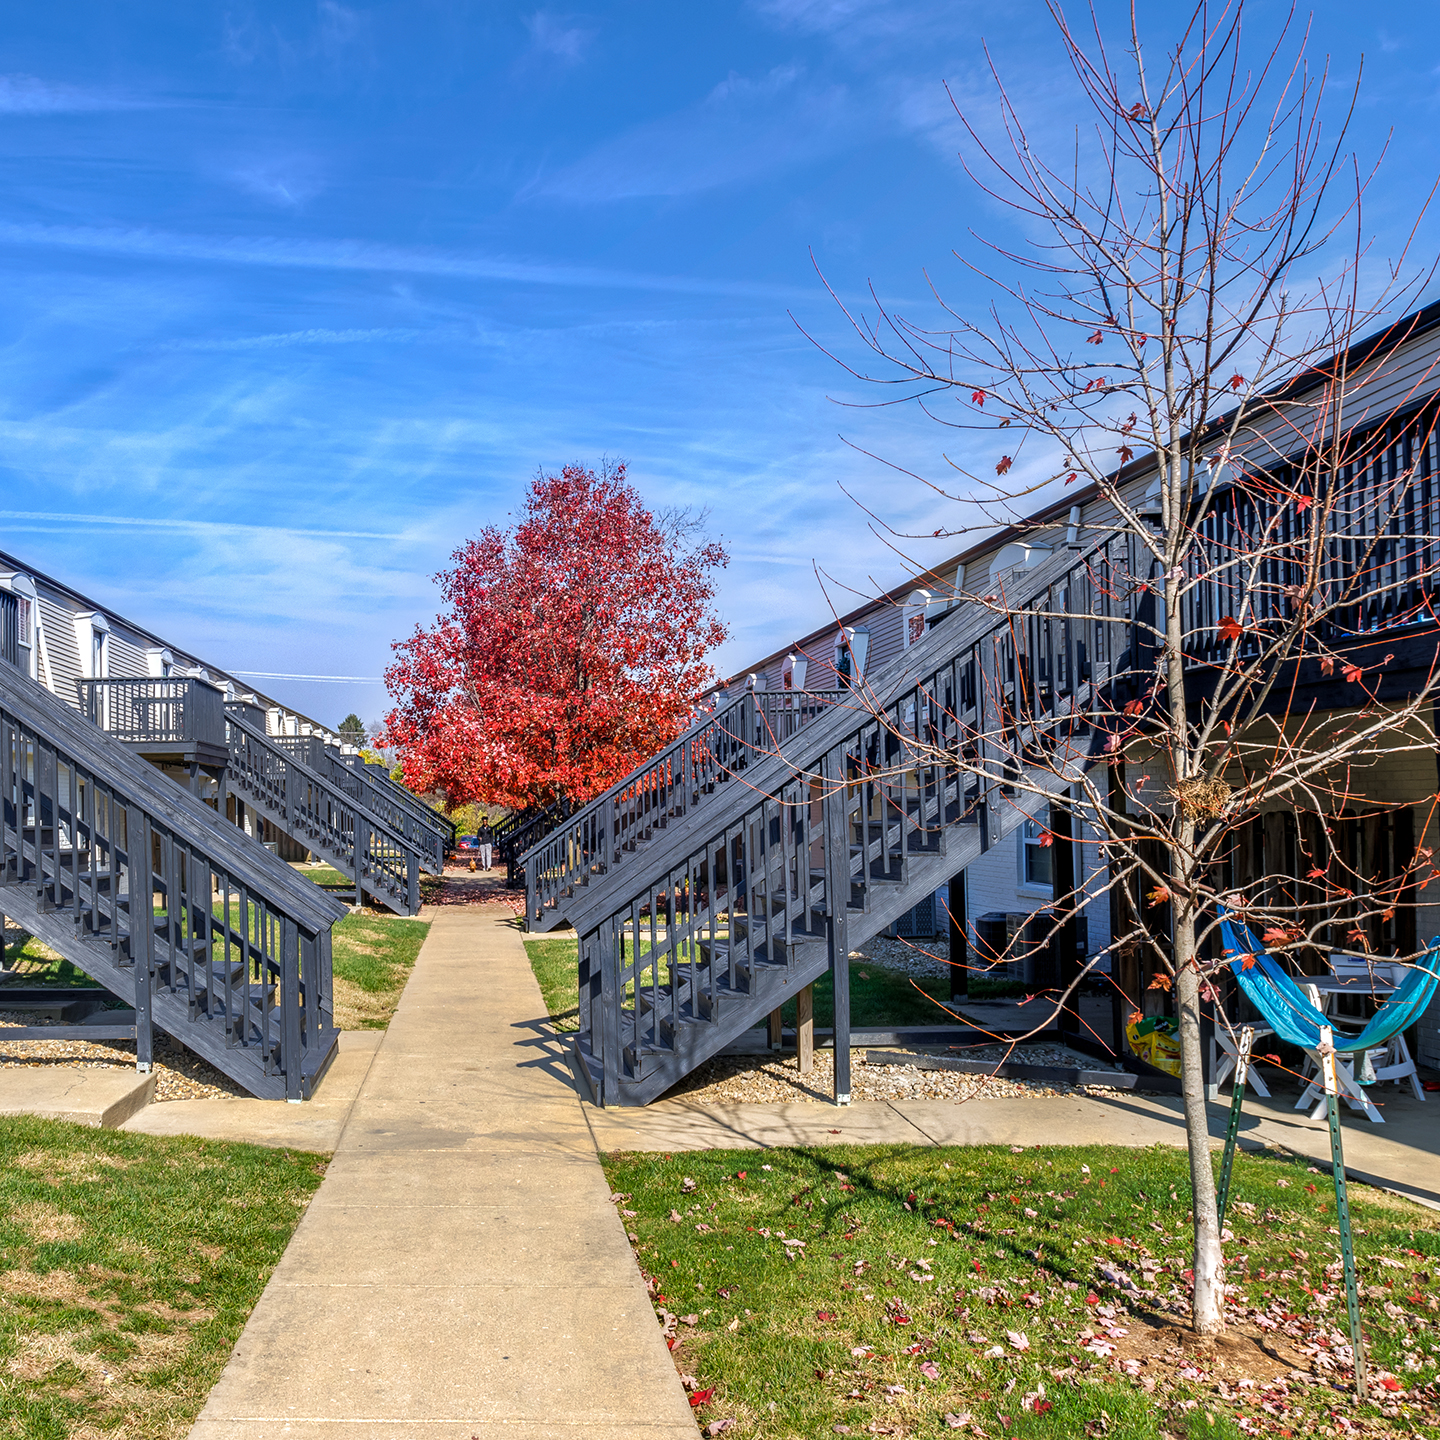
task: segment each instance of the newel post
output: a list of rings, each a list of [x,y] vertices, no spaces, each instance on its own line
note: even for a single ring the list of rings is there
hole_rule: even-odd
[[[826,888],[827,935],[834,1001],[834,1097],[836,1105],[848,1105],[851,1097],[850,1010],[848,916],[851,886],[846,754],[842,746],[828,752],[823,770],[825,791],[822,802]]]

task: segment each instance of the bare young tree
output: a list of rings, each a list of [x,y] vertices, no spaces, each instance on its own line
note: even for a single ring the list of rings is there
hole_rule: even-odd
[[[1326,77],[1306,68],[1306,38],[1290,28],[1252,52],[1236,3],[1198,6],[1158,59],[1143,47],[1134,8],[1123,56],[1111,54],[1092,11],[1084,41],[1051,2],[1058,38],[1089,108],[1090,129],[1051,159],[996,74],[998,126],[961,113],[967,173],[991,200],[1008,208],[1021,239],[989,246],[985,262],[962,259],[994,298],[974,320],[949,307],[936,289],[939,324],[844,309],[872,362],[843,364],[855,378],[894,388],[879,404],[917,403],[983,454],[995,436],[1005,445],[991,475],[952,461],[961,479],[935,490],[974,507],[973,533],[1008,525],[1023,542],[1070,549],[1069,579],[1036,592],[1023,567],[965,587],[964,598],[1006,621],[975,681],[980,697],[929,759],[975,776],[983,792],[1031,814],[1069,814],[1098,832],[1106,864],[1086,886],[1056,899],[1056,927],[1085,905],[1112,904],[1110,972],[1137,1009],[1140,969],[1174,994],[1194,1205],[1194,1328],[1205,1335],[1224,1328],[1224,1272],[1202,1076],[1202,1011],[1220,1005],[1228,962],[1215,933],[1220,905],[1243,914],[1273,952],[1303,962],[1329,949],[1415,958],[1413,911],[1430,852],[1391,825],[1393,862],[1382,868],[1356,847],[1401,811],[1366,781],[1376,766],[1436,748],[1431,712],[1440,678],[1431,598],[1440,557],[1434,409],[1421,403],[1439,382],[1413,323],[1355,345],[1427,279],[1369,257],[1361,213],[1368,179],[1345,150],[1351,94],[1332,137],[1321,132]],[[1282,809],[1292,811],[1293,874],[1261,873],[1254,847]],[[1034,484],[1016,485],[1021,459],[1040,449]],[[907,736],[907,761],[925,750],[919,731]],[[1054,1001],[1072,1005],[1079,976]]]

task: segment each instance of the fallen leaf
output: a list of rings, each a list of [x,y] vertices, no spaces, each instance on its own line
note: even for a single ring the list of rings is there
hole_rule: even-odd
[[[919,1368],[921,1372],[928,1379],[937,1381],[940,1377],[940,1373],[937,1366],[931,1361],[927,1361],[922,1362]]]
[[[703,1390],[697,1390],[692,1392],[689,1397],[689,1402],[692,1408],[698,1408],[710,1403],[714,1395],[716,1387],[710,1387]]]

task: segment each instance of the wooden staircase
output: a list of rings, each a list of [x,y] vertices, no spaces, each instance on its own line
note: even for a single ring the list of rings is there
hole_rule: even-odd
[[[421,906],[419,879],[423,863],[434,874],[443,867],[444,844],[438,830],[429,829],[360,772],[343,766],[343,774],[323,774],[306,762],[329,763],[306,752],[304,759],[280,737],[271,737],[242,711],[250,707],[226,706],[229,755],[225,782],[230,792],[283,832],[354,879],[357,903],[364,894],[396,914],[415,915]]]
[[[1142,637],[1143,592],[1109,580],[1139,561],[1122,538],[1086,552],[1061,551],[1029,571],[1011,571],[995,584],[1009,613],[979,601],[961,606],[857,691],[833,692],[779,727],[768,707],[781,697],[749,694],[704,720],[611,793],[578,813],[526,856],[528,922],[540,930],[568,920],[578,931],[580,1018],[577,1057],[600,1104],[642,1104],[658,1096],[828,970],[835,971],[837,1092],[848,1099],[848,967],[840,960],[1048,806],[1048,798],[1072,786],[1106,744],[1114,675],[1132,676],[1151,662]],[[1106,636],[1126,625],[1131,647],[1112,666]],[[1027,788],[1005,766],[1025,756]]]
[[[157,1025],[257,1096],[298,1101],[308,1097],[336,1051],[331,982],[331,926],[346,909],[232,825],[221,824],[216,811],[9,664],[0,663],[0,909],[136,1010],[137,1062],[148,1070],[153,1026]]]

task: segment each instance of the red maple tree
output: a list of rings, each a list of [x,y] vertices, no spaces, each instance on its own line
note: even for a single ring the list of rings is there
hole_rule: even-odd
[[[726,627],[712,614],[716,570],[729,562],[722,544],[693,542],[698,523],[688,512],[651,513],[627,478],[624,463],[594,471],[577,465],[532,481],[520,522],[511,533],[490,526],[453,553],[454,566],[436,576],[448,606],[433,625],[394,645],[398,659],[385,673],[394,706],[386,718],[386,740],[400,751],[405,782],[420,792],[441,791],[451,807],[471,801],[515,807],[583,802],[604,790],[677,735],[714,673],[703,657],[727,637]]]

